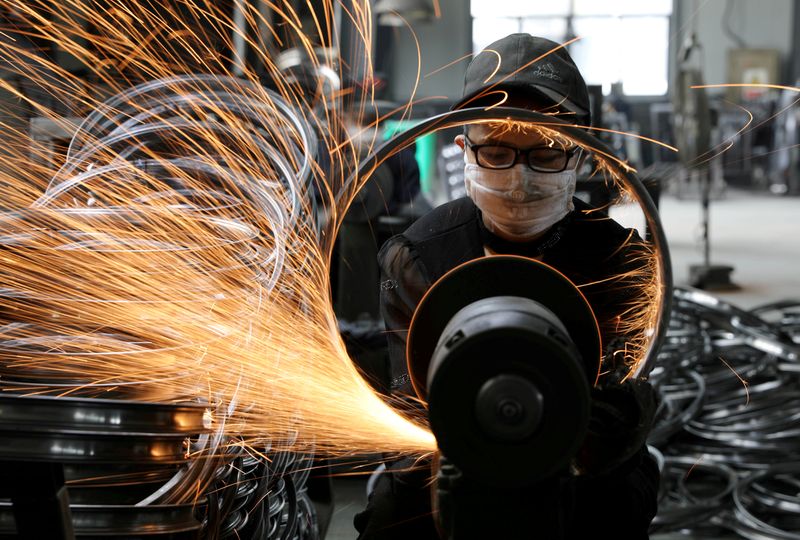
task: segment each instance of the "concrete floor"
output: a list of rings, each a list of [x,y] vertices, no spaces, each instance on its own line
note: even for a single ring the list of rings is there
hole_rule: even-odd
[[[711,263],[733,266],[732,281],[740,288],[734,291],[714,291],[715,295],[740,307],[747,308],[772,301],[792,298],[800,300],[800,198],[780,198],[770,195],[727,190],[722,197],[712,202],[710,216],[711,248]],[[660,214],[669,245],[675,284],[687,287],[689,278],[689,265],[701,263],[703,258],[701,239],[702,233],[700,204],[698,200],[678,199],[672,196],[663,196],[660,202]],[[366,478],[339,478],[334,481],[335,502],[334,513],[326,540],[351,540],[357,536],[352,524],[353,515],[363,509],[366,502]],[[659,535],[652,538],[662,540],[688,537]],[[635,226],[638,219],[634,216],[627,225]]]
[[[329,528],[324,540],[351,540],[357,538],[357,532],[353,525],[353,516],[365,508],[367,500],[366,488],[367,478],[355,477],[334,478],[334,510]]]
[[[716,291],[715,295],[740,307],[748,308],[771,301],[792,298],[800,300],[800,199],[728,190],[724,198],[712,202],[710,212],[711,264],[723,264],[733,266],[732,281],[741,288],[736,291]],[[701,262],[703,257],[699,239],[702,233],[699,202],[666,198],[661,205],[661,217],[668,238],[676,285],[687,285],[689,265]]]

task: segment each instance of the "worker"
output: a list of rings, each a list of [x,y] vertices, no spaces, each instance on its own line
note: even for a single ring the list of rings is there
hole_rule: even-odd
[[[362,374],[382,394],[388,390],[389,371],[385,336],[379,310],[379,284],[380,274],[376,259],[380,245],[391,236],[405,229],[415,220],[431,209],[420,192],[420,170],[415,157],[415,147],[412,145],[391,156],[374,171],[360,188],[347,212],[342,219],[332,257],[331,274],[333,289],[334,307],[341,334],[350,356]],[[383,142],[385,129],[384,119],[400,107],[393,103],[372,99],[371,92],[353,81],[354,91],[344,99],[342,118],[343,132],[354,148],[344,150],[339,161],[346,172],[352,170],[355,162],[363,160]]]
[[[617,539],[647,539],[649,524],[656,512],[659,472],[645,445],[654,409],[652,387],[641,380],[624,380],[629,368],[624,359],[625,317],[635,307],[637,271],[643,271],[647,262],[638,236],[574,197],[577,170],[588,156],[568,139],[543,135],[542,130],[501,122],[469,124],[454,142],[464,150],[466,197],[439,206],[383,245],[378,257],[381,269],[381,307],[389,341],[392,393],[399,397],[413,395],[405,357],[406,335],[414,310],[429,287],[449,270],[465,262],[490,254],[514,254],[536,259],[556,268],[581,289],[597,317],[604,345],[603,376],[593,390],[589,432],[569,470],[532,487],[541,495],[531,510],[539,527],[530,537],[567,538],[611,537]],[[582,76],[565,48],[547,39],[518,32],[498,40],[476,55],[467,68],[462,98],[453,108],[482,107],[498,104],[553,114],[579,126],[590,125],[589,94]],[[362,540],[385,538],[438,538],[430,495],[431,470],[406,461],[392,464],[376,485],[366,510],[354,519]]]
[[[336,311],[338,318],[353,322],[365,318],[379,323],[379,273],[375,261],[380,244],[393,233],[385,233],[380,217],[390,216],[398,220],[411,207],[420,190],[420,171],[414,155],[414,147],[409,147],[393,155],[377,168],[357,194],[342,222],[337,241],[336,257],[338,264]],[[378,106],[392,106],[381,103],[372,106],[346,110],[343,119],[347,134],[360,160],[365,159],[382,141],[383,126],[379,124],[380,116]],[[404,226],[394,232],[402,231],[413,220],[408,220]],[[380,350],[381,356],[385,356],[384,345]]]

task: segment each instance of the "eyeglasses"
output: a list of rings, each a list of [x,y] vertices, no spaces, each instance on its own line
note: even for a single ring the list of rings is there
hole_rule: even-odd
[[[539,146],[523,150],[513,147],[496,144],[474,144],[465,136],[468,148],[474,152],[478,166],[490,169],[507,169],[511,168],[520,161],[520,156],[525,157],[522,161],[535,171],[546,173],[557,173],[565,170],[573,156],[581,150],[577,147],[570,149],[546,146]]]

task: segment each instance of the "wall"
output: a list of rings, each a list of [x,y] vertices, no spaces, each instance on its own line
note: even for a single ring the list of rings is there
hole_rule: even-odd
[[[416,98],[439,96],[445,96],[450,99],[460,97],[464,71],[469,58],[425,78],[424,76],[471,52],[471,19],[468,0],[439,0],[442,17],[428,22],[415,23],[413,27],[421,52],[421,64],[420,81],[416,93]],[[410,31],[406,28],[398,28],[394,33],[394,52],[390,77],[390,86],[393,99],[403,102],[409,99],[412,94],[418,63],[416,44]]]
[[[675,10],[677,27],[673,29],[673,35],[679,44],[696,28],[698,38],[704,49],[704,79],[707,84],[715,84],[728,82],[728,50],[738,47],[737,43],[723,31],[723,22],[727,3],[731,1],[730,10],[730,27],[734,33],[742,38],[748,48],[772,48],[780,51],[783,70],[781,77],[776,83],[790,83],[786,79],[789,65],[792,60],[794,11],[796,0],[675,0]]]
[[[723,32],[722,25],[727,3],[731,2],[730,28],[751,48],[773,48],[781,51],[783,70],[780,83],[788,83],[793,47],[793,31],[796,0],[675,0],[672,36],[674,44],[671,56],[671,73],[675,74],[674,51],[695,27],[704,50],[704,77],[707,84],[727,82],[728,50],[738,46],[734,40]],[[471,22],[468,0],[440,0],[442,18],[426,23],[415,23],[413,27],[422,50],[422,76],[471,51]],[[397,100],[404,100],[410,97],[416,75],[417,61],[415,42],[408,29],[402,28],[394,32],[395,43],[390,84],[392,97]],[[466,60],[421,80],[416,97],[445,96],[455,99],[461,86]]]

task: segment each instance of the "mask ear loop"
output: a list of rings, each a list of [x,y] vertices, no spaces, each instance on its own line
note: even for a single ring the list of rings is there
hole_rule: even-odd
[[[590,158],[592,153],[583,148],[578,149],[579,156],[575,167],[576,173],[579,174],[581,170]],[[596,171],[597,161],[591,161],[592,165],[592,170],[588,172],[588,176],[593,176]]]
[[[575,168],[576,171],[580,171],[583,167],[589,157],[590,157],[591,153],[587,151],[583,148],[579,148],[576,152],[578,159]]]

